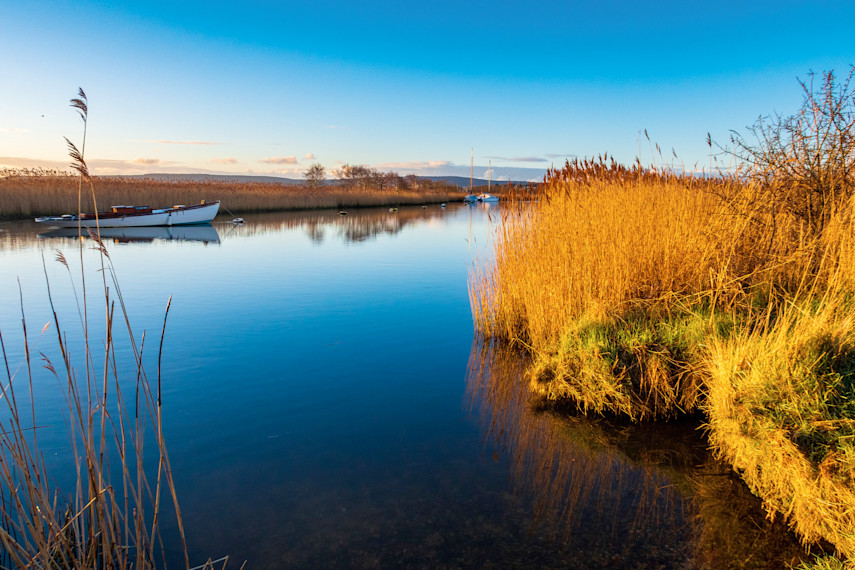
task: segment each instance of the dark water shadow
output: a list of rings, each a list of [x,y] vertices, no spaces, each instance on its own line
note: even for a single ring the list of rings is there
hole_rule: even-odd
[[[697,421],[690,419],[660,423],[631,424],[599,417],[586,417],[570,411],[545,407],[529,394],[525,378],[526,358],[519,351],[505,345],[476,341],[471,352],[467,388],[473,412],[479,415],[486,430],[486,438],[510,464],[515,492],[532,496],[538,525],[549,529],[558,547],[575,557],[599,564],[607,560],[612,567],[706,568],[787,568],[812,557],[780,520],[768,521],[760,503],[727,465],[716,460],[708,450]]]

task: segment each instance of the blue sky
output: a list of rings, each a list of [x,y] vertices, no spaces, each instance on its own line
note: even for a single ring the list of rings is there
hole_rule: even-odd
[[[494,167],[494,178],[539,179],[550,164],[606,152],[627,164],[639,154],[639,133],[646,129],[669,163],[672,147],[686,168],[709,164],[706,132],[724,144],[731,129],[741,130],[762,114],[794,112],[801,99],[796,78],[831,68],[844,76],[855,59],[851,22],[855,21],[855,2],[537,2],[345,2],[329,0],[310,2],[45,2],[5,2],[0,9],[0,52],[3,56],[0,116],[0,165],[61,167],[67,163],[63,135],[79,142],[81,125],[67,103],[81,85],[90,99],[90,127],[86,156],[94,173],[193,172],[250,173],[296,177],[315,161],[331,170],[343,163],[364,164],[405,173],[468,175],[471,148],[475,153],[476,175],[485,176],[488,163]],[[642,161],[661,160],[642,137]]]

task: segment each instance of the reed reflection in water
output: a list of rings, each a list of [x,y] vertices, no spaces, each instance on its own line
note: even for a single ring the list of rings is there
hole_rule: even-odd
[[[603,418],[585,417],[566,409],[547,408],[527,390],[525,356],[514,347],[475,339],[471,355],[466,389],[472,411],[479,415],[486,431],[487,445],[494,445],[509,463],[515,492],[533,496],[537,523],[551,530],[558,546],[576,561],[594,566],[692,568],[786,568],[810,557],[781,521],[767,521],[760,504],[728,467],[712,458],[694,421],[627,425]]]
[[[358,243],[370,240],[382,235],[395,235],[413,224],[435,222],[462,207],[458,204],[444,209],[435,204],[424,208],[402,208],[393,212],[386,208],[374,208],[354,209],[345,211],[333,210],[304,211],[269,213],[252,215],[247,224],[223,228],[223,237],[247,237],[279,232],[301,227],[314,243],[320,246],[327,239],[334,237],[343,239],[346,243]]]

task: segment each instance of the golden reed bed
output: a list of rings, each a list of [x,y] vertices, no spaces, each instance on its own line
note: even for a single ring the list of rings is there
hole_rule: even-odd
[[[460,201],[464,194],[454,186],[423,180],[381,190],[368,187],[335,185],[331,184],[313,188],[309,185],[248,182],[166,180],[104,177],[93,177],[99,210],[119,204],[161,206],[197,203],[203,200],[221,200],[224,207],[236,213],[305,209],[400,205]],[[23,175],[10,171],[0,172],[0,217],[21,219],[44,215],[57,215],[78,212],[78,177],[55,172],[41,172],[36,175]],[[92,199],[87,190],[84,194],[81,210],[93,211]]]
[[[773,188],[732,178],[710,180],[624,168],[615,164],[587,162],[552,171],[537,202],[506,205],[498,226],[494,261],[477,264],[472,276],[471,300],[479,334],[509,340],[530,352],[532,363],[526,374],[530,388],[547,401],[573,402],[584,413],[623,415],[638,421],[692,414],[701,416],[714,451],[737,470],[773,516],[782,516],[806,542],[829,541],[845,559],[855,559],[855,284],[855,198],[844,196],[826,213],[822,224],[814,229],[793,211],[775,206]]]

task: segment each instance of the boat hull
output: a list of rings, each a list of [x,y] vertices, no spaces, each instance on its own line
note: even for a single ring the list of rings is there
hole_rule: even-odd
[[[79,227],[92,228],[98,227],[103,228],[134,227],[169,226],[210,223],[219,211],[220,201],[210,203],[188,206],[179,206],[168,209],[162,209],[154,210],[148,213],[123,215],[110,213],[99,214],[97,219],[92,215],[81,218],[74,216],[35,218],[36,222],[62,228],[75,228]]]
[[[499,201],[498,197],[488,193],[483,193],[476,198],[480,202],[494,203]]]

